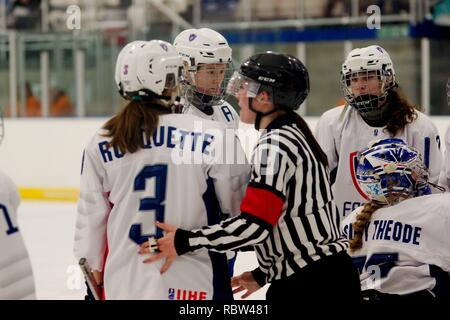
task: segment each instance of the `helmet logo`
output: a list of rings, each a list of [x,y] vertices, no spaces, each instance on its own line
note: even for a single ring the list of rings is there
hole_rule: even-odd
[[[189,41],[194,41],[192,40],[196,39],[197,35],[195,34],[190,34],[189,39]]]
[[[258,80],[261,81],[272,83],[274,83],[277,81],[274,79],[262,76],[260,76],[259,75]]]
[[[384,53],[383,49],[381,47],[377,46],[376,49],[382,53]]]
[[[165,43],[161,43],[160,45],[163,50],[167,52],[168,50],[168,48],[166,44]]]
[[[129,66],[128,65],[124,65],[124,67],[123,74],[126,75],[128,74],[128,68]]]

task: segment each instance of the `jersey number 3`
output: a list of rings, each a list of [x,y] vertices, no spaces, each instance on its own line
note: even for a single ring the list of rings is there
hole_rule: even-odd
[[[2,211],[8,228],[6,231],[6,234],[9,235],[19,231],[17,227],[14,226],[12,222],[7,209],[4,205],[0,204],[0,211]]]
[[[154,219],[160,222],[164,222],[164,212],[165,208],[164,205],[166,197],[167,166],[167,165],[159,164],[161,165],[153,165],[145,166],[136,177],[134,181],[134,191],[145,191],[146,184],[149,179],[155,179],[155,196],[142,198],[140,200],[139,211],[145,214],[150,211],[154,211]],[[156,228],[156,234],[143,234],[142,225],[144,223],[136,223],[130,226],[129,238],[138,244],[140,244],[147,241],[148,237],[154,237],[159,238],[163,236],[161,229]],[[145,215],[145,219],[147,219],[147,215]]]

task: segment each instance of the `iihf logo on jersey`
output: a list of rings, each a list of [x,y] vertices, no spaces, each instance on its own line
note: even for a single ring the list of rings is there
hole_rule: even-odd
[[[174,300],[175,296],[175,289],[173,288],[169,288],[168,293],[168,299],[170,300]]]
[[[207,292],[203,291],[196,291],[184,289],[174,288],[169,288],[168,291],[168,299],[171,300],[206,300],[207,296]]]
[[[160,45],[163,50],[167,52],[168,50],[168,48],[166,44],[165,43],[161,43]]]

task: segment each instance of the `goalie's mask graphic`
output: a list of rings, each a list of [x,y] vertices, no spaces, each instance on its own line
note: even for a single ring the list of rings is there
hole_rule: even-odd
[[[368,148],[363,151],[358,153],[357,157],[356,172],[356,178],[360,187],[369,198],[371,200],[381,205],[393,205],[405,199],[421,195],[430,194],[431,191],[428,185],[428,172],[422,160],[420,153],[415,149],[409,146],[401,139],[392,139],[390,138],[376,141],[370,144]]]

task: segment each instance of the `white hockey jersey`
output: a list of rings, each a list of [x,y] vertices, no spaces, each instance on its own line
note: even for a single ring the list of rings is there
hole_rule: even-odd
[[[370,127],[353,108],[349,107],[342,116],[343,106],[326,111],[320,118],[316,127],[316,138],[327,156],[332,179],[336,177],[333,186],[333,194],[341,216],[345,216],[367,201],[368,197],[359,187],[355,176],[354,161],[357,151],[365,149],[370,141],[388,138],[390,133],[383,131],[383,127]],[[429,170],[430,182],[438,183],[439,175],[441,170],[442,160],[438,130],[432,121],[422,113],[418,112],[418,117],[414,122],[407,125],[403,131],[395,136],[401,139],[421,152],[425,163]]]
[[[122,155],[118,150],[107,147],[109,139],[105,138],[100,130],[89,143],[84,152],[74,251],[77,259],[85,257],[93,269],[102,270],[106,244],[109,250],[104,269],[104,284],[106,299],[221,299],[229,282],[225,255],[205,252],[189,254],[177,257],[169,270],[161,276],[160,271],[163,261],[152,264],[142,264],[146,256],[138,255],[139,245],[151,235],[161,237],[163,232],[155,227],[155,220],[166,222],[184,229],[193,229],[220,222],[220,211],[233,216],[240,213],[240,205],[249,177],[250,168],[233,130],[228,130],[228,136],[224,141],[225,128],[223,124],[198,118],[192,115],[171,114],[160,116],[159,125],[153,138],[143,143],[143,148],[135,153]]]
[[[450,210],[450,194],[434,194],[405,200],[396,205],[379,209],[374,213],[363,235],[363,247],[350,254],[355,265],[359,268],[362,290],[374,289],[384,293],[403,295],[423,290],[432,290],[439,287],[441,278],[436,266],[446,273],[450,272]],[[341,223],[342,231],[348,239],[352,239],[352,229],[351,225],[362,208],[360,207],[347,216]]]
[[[17,223],[17,209],[20,202],[20,198],[15,185],[7,175],[0,171],[0,299],[6,299],[10,300],[17,299],[35,299],[35,287],[32,269],[27,250]]]
[[[190,114],[198,116],[204,119],[216,121],[220,122],[224,124],[229,128],[239,129],[239,115],[235,110],[229,103],[225,101],[219,105],[212,106],[213,110],[213,115],[208,115],[201,111],[193,105],[188,102],[184,99],[181,99],[181,103],[183,106],[183,114]]]
[[[450,191],[450,125],[447,129],[444,140],[445,146],[444,162],[439,182],[440,184],[441,185],[447,188],[447,191]]]

